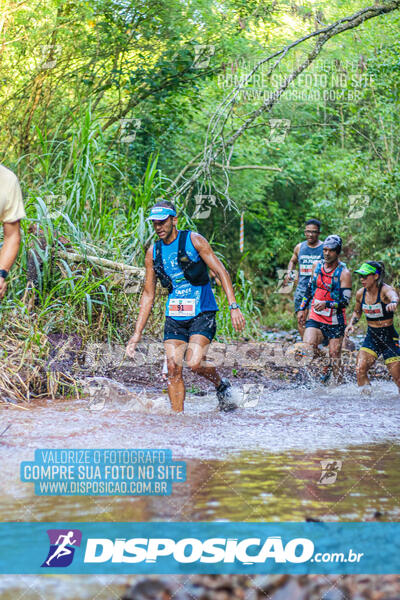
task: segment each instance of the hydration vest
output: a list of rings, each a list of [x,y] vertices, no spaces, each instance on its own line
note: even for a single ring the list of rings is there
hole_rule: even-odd
[[[334,272],[332,276],[331,283],[329,291],[333,301],[340,302],[340,279],[342,272],[346,267],[346,264],[340,261]],[[312,295],[314,296],[315,292],[317,288],[317,281],[318,277],[321,273],[322,268],[324,264],[324,260],[320,260],[316,266],[312,280]]]
[[[188,256],[186,252],[186,244],[187,236],[191,233],[187,229],[179,232],[179,240],[177,258],[179,267],[182,269],[185,279],[195,286],[201,286],[205,285],[210,281],[207,266],[201,256],[198,261],[192,261]],[[173,288],[171,277],[165,272],[162,256],[162,240],[158,240],[155,244],[155,257],[153,261],[153,265],[154,271],[162,286],[167,289],[170,294]]]

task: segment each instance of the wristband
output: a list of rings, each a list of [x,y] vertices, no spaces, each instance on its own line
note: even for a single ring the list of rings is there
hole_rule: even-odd
[[[0,278],[6,279],[8,275],[8,271],[4,269],[0,269]]]
[[[299,310],[302,311],[306,309],[309,303],[310,299],[305,296],[304,296],[300,305],[300,306]]]
[[[338,302],[332,301],[325,301],[326,305],[326,308],[333,308],[337,309],[338,307]]]

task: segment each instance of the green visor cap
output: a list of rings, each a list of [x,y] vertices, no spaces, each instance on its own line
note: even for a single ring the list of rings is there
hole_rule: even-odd
[[[363,263],[359,269],[355,270],[355,272],[361,275],[367,276],[371,274],[374,274],[378,272],[377,268],[367,263]]]

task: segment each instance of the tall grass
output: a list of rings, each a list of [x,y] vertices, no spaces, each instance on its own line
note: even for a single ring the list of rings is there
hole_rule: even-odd
[[[105,334],[108,338],[125,337],[132,330],[132,316],[137,312],[139,292],[128,294],[114,284],[111,277],[85,259],[90,256],[123,262],[130,265],[143,266],[145,253],[154,236],[152,224],[146,220],[150,206],[165,195],[166,185],[170,183],[157,167],[158,155],[150,155],[145,172],[137,185],[132,185],[127,177],[128,161],[125,152],[109,153],[109,140],[105,138],[98,121],[93,119],[89,108],[76,122],[68,142],[57,139],[58,131],[51,140],[46,131],[36,130],[41,154],[22,157],[20,166],[25,172],[21,180],[28,185],[25,193],[28,220],[23,221],[23,247],[11,281],[9,293],[1,306],[0,319],[16,309],[23,315],[23,306],[28,300],[30,313],[35,315],[37,325],[44,331],[80,332],[82,337]],[[82,264],[69,264],[60,251],[77,253],[83,257]],[[192,226],[189,216],[180,210],[180,228]]]
[[[8,295],[0,304],[0,327],[8,332],[7,344],[3,349],[3,357],[15,346],[22,355],[14,356],[14,375],[19,381],[21,365],[29,366],[29,373],[46,372],[47,336],[52,333],[77,334],[83,343],[96,340],[125,342],[132,333],[138,311],[141,289],[129,293],[116,283],[111,274],[89,260],[91,256],[143,267],[146,250],[154,238],[152,223],[146,220],[150,207],[161,198],[166,198],[165,191],[170,182],[158,168],[158,155],[149,155],[144,176],[131,179],[129,175],[129,155],[125,152],[109,151],[109,141],[88,109],[75,124],[67,139],[60,139],[59,132],[50,137],[46,131],[37,130],[39,152],[33,156],[24,156],[19,160],[26,201],[27,220],[22,221],[23,235],[22,250],[10,278]],[[258,314],[251,293],[251,285],[239,270],[235,282],[237,297],[248,320],[246,335],[255,336],[254,314]],[[226,338],[233,334],[225,295],[219,290],[219,335]],[[160,335],[164,312],[164,299],[159,296],[147,330]],[[179,228],[196,229],[182,202],[178,202]],[[83,259],[78,262],[69,262],[64,253],[78,253]],[[29,378],[38,394],[44,388],[39,379]]]
[[[232,338],[236,338],[243,337],[251,339],[257,339],[259,335],[259,324],[258,319],[262,317],[259,308],[255,305],[252,290],[252,282],[245,275],[244,271],[239,268],[233,283],[235,291],[236,300],[240,307],[246,321],[246,325],[244,331],[238,334],[234,330],[231,321],[229,306],[226,296],[220,286],[216,292],[217,303],[220,309],[217,314],[217,331],[218,339],[225,340]]]

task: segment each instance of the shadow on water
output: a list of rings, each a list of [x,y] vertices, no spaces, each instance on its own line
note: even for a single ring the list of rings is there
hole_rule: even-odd
[[[319,451],[308,454],[301,452],[291,452],[278,454],[242,453],[226,461],[195,465],[192,480],[203,481],[181,513],[185,519],[202,520],[262,521],[303,521],[307,518],[335,521],[362,521],[374,518],[378,510],[384,520],[398,520],[400,515],[400,482],[398,474],[400,455],[400,445],[375,444],[330,451]]]
[[[378,510],[381,520],[398,520],[400,516],[400,483],[398,472],[400,461],[400,445],[386,444],[372,444],[335,450],[325,450],[308,453],[296,451],[276,454],[270,453],[242,452],[220,461],[190,459],[187,463],[187,479],[186,483],[174,484],[173,496],[161,497],[104,497],[82,496],[72,497],[34,496],[32,484],[20,483],[11,493],[11,486],[2,488],[0,510],[1,520],[63,521],[68,514],[68,521],[155,521],[159,520],[198,521],[228,520],[235,521],[303,521],[308,518],[336,521],[363,521],[373,518]],[[325,469],[320,461],[325,461]]]

